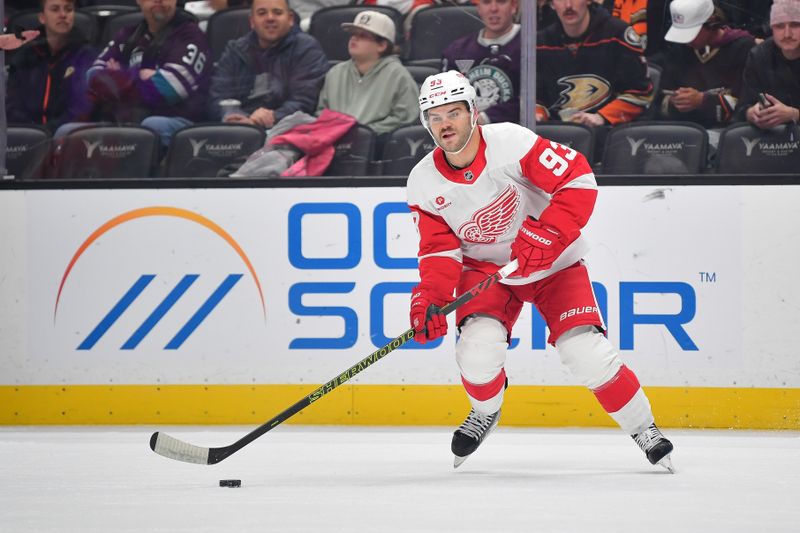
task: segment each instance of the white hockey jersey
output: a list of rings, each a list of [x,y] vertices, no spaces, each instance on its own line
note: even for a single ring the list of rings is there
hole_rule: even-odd
[[[594,175],[584,156],[570,148],[540,137],[526,128],[509,122],[478,126],[481,139],[479,151],[473,163],[467,168],[455,169],[448,163],[441,148],[437,148],[418,163],[410,173],[407,186],[408,203],[420,235],[419,255],[421,276],[425,282],[425,264],[426,260],[448,258],[468,269],[494,270],[510,261],[511,245],[526,217],[531,216],[559,232],[569,245],[548,270],[538,271],[525,278],[516,277],[506,278],[503,282],[512,285],[519,285],[542,279],[575,263],[587,252],[588,246],[579,233],[590,217],[597,194],[597,187]]]

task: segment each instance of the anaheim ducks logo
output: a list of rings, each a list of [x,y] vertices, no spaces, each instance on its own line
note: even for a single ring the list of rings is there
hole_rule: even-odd
[[[592,110],[607,100],[611,94],[611,87],[609,82],[601,77],[587,74],[563,77],[558,80],[558,85],[566,88],[560,92],[560,98],[556,104],[556,107],[574,109],[584,111]]]
[[[490,204],[476,211],[468,222],[461,225],[457,231],[458,236],[464,241],[472,243],[494,243],[501,236],[507,233],[510,228],[519,208],[520,200],[519,191],[512,185],[508,185]]]

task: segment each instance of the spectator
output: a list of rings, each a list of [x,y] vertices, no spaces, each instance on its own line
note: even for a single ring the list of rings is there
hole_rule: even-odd
[[[773,36],[752,49],[746,63],[741,107],[746,110],[746,119],[759,128],[768,129],[782,124],[797,123],[800,119],[800,0],[775,0],[771,8],[770,21]],[[759,102],[759,94],[764,94],[765,103]]]
[[[73,120],[84,119],[90,108],[90,103],[86,95],[85,75],[96,55],[84,36],[74,25],[74,0],[41,0],[38,18],[42,26],[37,37],[14,55],[10,65],[6,99],[7,121],[12,122],[42,124],[54,131],[62,124]]]
[[[356,15],[353,23],[345,23],[341,26],[350,33],[348,48],[351,59],[336,65],[327,73],[320,96],[317,110],[330,109],[353,116],[360,124],[370,127],[376,134],[381,135],[392,131],[400,126],[414,122],[419,116],[417,84],[395,54],[394,46],[396,29],[390,16],[374,11],[362,11]]]
[[[755,44],[754,38],[747,31],[732,29],[724,24],[724,15],[714,4],[713,0],[673,0],[670,5],[673,24],[665,36],[666,40],[684,45],[673,48],[667,53],[661,83],[663,97],[660,108],[660,114],[663,118],[696,122],[708,128],[723,127],[728,123],[733,115],[741,89],[742,74],[749,51]]]
[[[442,72],[457,69],[467,78],[476,90],[480,124],[499,122],[520,123],[520,41],[520,25],[513,22],[518,6],[518,0],[480,0],[476,9],[485,27],[477,33],[463,37],[450,44],[443,52]]]
[[[312,36],[302,33],[296,25],[287,0],[255,0],[251,7],[250,24],[252,29],[247,35],[229,42],[219,62],[211,83],[210,100],[210,117],[224,121],[257,125],[268,129],[285,117],[297,111],[313,114],[328,65],[327,59],[320,45]],[[242,104],[239,112],[225,113],[219,103],[226,99],[236,99]]]
[[[589,0],[551,0],[560,21],[540,32],[537,47],[537,121],[558,118],[590,126],[615,125],[629,122],[643,113],[653,99],[653,87],[648,78],[641,39],[636,32],[621,20],[611,17],[605,9]]]
[[[160,134],[162,146],[167,146],[174,132],[203,118],[208,87],[211,55],[206,37],[194,20],[182,13],[176,11],[176,0],[137,0],[145,19],[139,25],[123,28],[117,33],[94,63],[88,74],[90,93],[97,103],[96,118],[102,120],[115,120],[121,122],[138,122]]]

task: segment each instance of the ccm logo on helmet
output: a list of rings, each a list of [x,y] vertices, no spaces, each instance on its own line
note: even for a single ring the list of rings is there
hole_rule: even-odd
[[[532,232],[523,226],[520,229],[524,234],[533,239],[543,244],[548,246],[552,244],[552,240],[547,239]]]

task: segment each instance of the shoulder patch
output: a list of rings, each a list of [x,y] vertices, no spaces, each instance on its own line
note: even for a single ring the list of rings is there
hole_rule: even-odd
[[[625,42],[630,45],[637,48],[644,49],[645,43],[641,36],[635,31],[632,27],[628,26],[625,31],[623,37]]]

